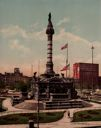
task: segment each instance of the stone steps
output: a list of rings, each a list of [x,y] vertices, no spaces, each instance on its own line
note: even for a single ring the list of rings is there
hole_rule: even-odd
[[[66,108],[64,109],[71,108],[79,108],[77,107],[82,108],[83,106],[82,101],[54,101],[50,102],[45,102],[45,109],[63,109]]]

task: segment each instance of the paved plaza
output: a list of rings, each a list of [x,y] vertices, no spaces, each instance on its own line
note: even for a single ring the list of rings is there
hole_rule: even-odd
[[[100,109],[101,107],[101,105],[96,103],[92,103],[91,102],[92,106],[93,107],[83,108],[67,109],[65,113],[63,118],[60,120],[56,122],[48,123],[40,124],[40,128],[75,128],[88,127],[97,126],[101,126],[101,121],[84,122],[71,122],[73,115],[74,112],[83,110]],[[9,113],[9,114],[14,112],[14,113],[18,112],[16,113],[21,113],[25,112],[25,110],[20,110],[13,107],[12,106],[9,98],[7,99],[3,102],[3,106],[5,107],[8,107],[8,112],[5,112],[5,114]],[[0,128],[28,128],[28,124],[23,124],[25,125],[0,125]],[[68,116],[68,109],[70,112],[70,119]],[[47,110],[50,111],[60,111],[58,110]],[[33,111],[26,111],[29,112],[29,113]],[[63,111],[65,110],[60,110]],[[35,125],[36,127],[36,124]]]

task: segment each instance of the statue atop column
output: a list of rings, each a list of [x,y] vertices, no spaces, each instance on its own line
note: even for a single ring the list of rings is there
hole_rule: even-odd
[[[49,15],[48,21],[51,22],[51,13],[49,13],[49,14],[48,17]]]
[[[46,72],[45,73],[49,75],[54,75],[55,73],[53,70],[53,65],[52,54],[53,50],[52,46],[53,44],[52,40],[53,38],[54,30],[51,19],[51,13],[49,13],[48,18],[48,23],[46,31],[47,36],[48,40],[48,44],[47,47],[48,45],[47,50],[47,59],[46,68]]]

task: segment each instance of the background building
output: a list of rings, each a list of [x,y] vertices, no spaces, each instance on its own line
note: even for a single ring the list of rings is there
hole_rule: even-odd
[[[76,88],[85,89],[94,89],[98,88],[99,82],[98,83],[99,73],[99,65],[98,64],[84,63],[76,63],[74,64],[73,65],[73,76],[75,80],[76,84]]]
[[[14,72],[12,73],[5,72],[5,74],[0,74],[0,78],[1,84],[6,86],[7,87],[12,87],[16,85],[21,82],[25,83],[26,85],[30,79],[30,77],[22,75],[24,74],[22,73],[21,73],[19,68],[14,68]]]
[[[101,77],[100,75],[98,79],[99,85],[99,89],[101,89]]]

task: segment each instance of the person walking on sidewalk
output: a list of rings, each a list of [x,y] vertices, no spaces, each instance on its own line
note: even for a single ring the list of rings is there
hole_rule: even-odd
[[[68,116],[70,119],[70,111],[68,109]]]

